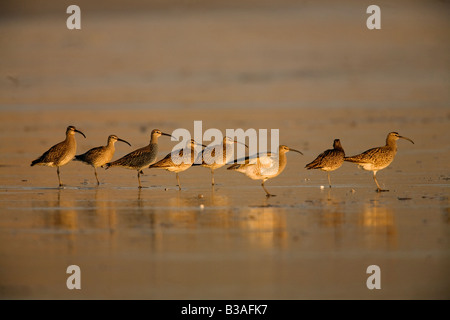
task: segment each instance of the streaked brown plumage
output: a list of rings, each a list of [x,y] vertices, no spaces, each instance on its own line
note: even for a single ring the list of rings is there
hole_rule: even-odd
[[[121,167],[129,169],[137,170],[138,174],[137,175],[139,184],[139,188],[143,188],[142,187],[140,179],[140,175],[143,174],[142,169],[147,167],[151,164],[155,162],[158,152],[158,138],[162,135],[173,137],[170,134],[164,133],[158,129],[154,129],[151,133],[151,138],[150,143],[146,146],[136,150],[132,152],[113,162],[105,164],[106,169],[113,167]]]
[[[74,160],[80,161],[90,165],[94,168],[95,177],[97,181],[98,186],[100,183],[98,179],[96,167],[102,167],[112,159],[114,155],[115,151],[115,147],[114,145],[116,141],[120,141],[125,143],[131,146],[129,142],[119,138],[115,135],[110,135],[107,140],[107,145],[93,148],[89,150],[85,153],[80,155],[76,155]]]
[[[373,178],[377,186],[377,192],[390,191],[381,189],[376,178],[377,171],[381,170],[387,167],[393,161],[397,151],[397,146],[396,142],[399,138],[407,140],[414,144],[414,143],[411,139],[401,136],[396,132],[390,132],[386,139],[386,145],[381,147],[372,148],[360,154],[353,156],[344,158],[345,161],[352,162],[357,164],[365,170],[369,171],[373,171]]]
[[[198,145],[205,147],[204,145],[198,144],[195,140],[191,139],[189,143],[186,147],[190,150],[189,154],[184,152],[184,149],[175,150],[168,154],[162,159],[155,163],[150,165],[149,168],[155,168],[164,169],[171,172],[175,172],[179,190],[181,190],[181,186],[178,173],[186,170],[190,168],[196,159],[196,155],[195,146]]]
[[[63,141],[53,146],[39,157],[36,160],[32,161],[31,166],[38,165],[48,166],[57,168],[57,174],[59,182],[59,187],[63,186],[60,175],[59,167],[64,165],[71,161],[74,157],[76,153],[76,149],[77,145],[76,140],[74,136],[75,132],[77,132],[86,137],[82,132],[78,130],[73,126],[68,126],[66,130],[66,139]]]
[[[318,155],[315,160],[305,166],[305,168],[310,169],[320,169],[327,172],[329,186],[331,189],[330,171],[333,171],[341,167],[344,161],[345,153],[343,149],[339,139],[335,139],[333,143],[333,149],[329,149]]]

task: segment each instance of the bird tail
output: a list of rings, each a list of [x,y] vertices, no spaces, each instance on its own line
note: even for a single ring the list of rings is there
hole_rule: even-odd
[[[154,163],[148,166],[148,168],[158,168],[165,169],[171,166],[170,165],[169,163],[159,162],[155,162],[157,163]]]
[[[33,162],[29,165],[32,166],[36,165],[39,161],[39,159],[37,159],[33,161],[31,161]]]
[[[353,163],[360,162],[356,157],[352,156],[350,157],[344,157],[344,161],[353,162]]]
[[[103,166],[105,169],[106,170],[110,168],[111,166],[112,168],[112,163],[107,163],[104,165]]]
[[[305,166],[305,168],[309,170],[311,169],[315,169],[319,168],[319,163],[318,163],[314,161],[310,163]]]
[[[239,170],[241,168],[241,164],[233,164],[226,169],[228,170]]]
[[[81,155],[77,155],[72,159],[75,161],[82,161],[82,159]]]

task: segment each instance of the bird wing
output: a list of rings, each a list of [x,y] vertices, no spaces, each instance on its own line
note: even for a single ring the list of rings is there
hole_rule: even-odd
[[[377,148],[372,148],[360,154],[353,156],[344,158],[345,161],[356,163],[372,163],[374,158],[376,158],[380,153],[384,153],[385,152],[383,147],[375,147]]]
[[[247,157],[237,159],[232,162],[235,164],[256,164],[259,158],[266,156],[272,156],[272,153],[270,152],[266,152],[268,153],[259,153],[249,156],[245,156]]]
[[[149,152],[149,146],[147,146],[135,150],[116,160],[110,163],[109,163],[108,167],[111,166],[122,166],[126,167],[128,166],[132,167],[141,165],[142,159],[142,155]]]
[[[81,161],[88,162],[93,160],[103,153],[104,153],[105,149],[104,145],[99,147],[95,147],[82,154],[78,155],[75,156],[75,160]]]
[[[310,169],[319,169],[325,167],[327,167],[334,158],[341,156],[342,158],[340,159],[344,158],[344,152],[340,150],[332,149],[328,149],[323,152],[317,156],[314,160],[306,165],[305,168]]]
[[[175,165],[173,161],[172,160],[172,153],[170,153],[165,156],[165,157],[153,164],[148,167],[151,168],[164,168],[171,167]],[[181,152],[180,152],[182,157],[182,149]]]
[[[279,170],[279,155],[276,153],[266,153],[268,154],[258,157],[258,159],[257,166],[259,170],[259,174],[262,176],[271,176],[277,174]]]
[[[269,152],[269,153],[262,155],[258,156],[257,160],[261,167],[262,168],[271,168],[276,160],[277,154],[273,154]]]
[[[234,161],[235,163],[233,164],[229,167],[226,169],[231,170],[245,169],[247,168],[257,166],[261,168],[261,169],[266,168],[270,168],[273,164],[273,160],[270,158],[274,155],[270,152],[268,152],[263,154],[258,154],[260,153],[250,156],[246,156],[245,158],[241,158]]]
[[[190,160],[189,158],[189,154],[184,154],[184,149],[181,149],[168,154],[164,157],[164,158],[157,162],[149,166],[151,168],[163,168],[174,167],[179,165],[179,163],[174,162],[180,160],[181,160],[181,163],[186,162],[190,162],[190,163],[194,162],[194,152],[195,151],[191,150]],[[179,159],[173,159],[172,156],[173,153],[178,153],[178,155]]]
[[[32,165],[39,163],[52,163],[64,156],[66,149],[66,147],[64,141],[53,146],[45,152],[38,158],[32,162]]]

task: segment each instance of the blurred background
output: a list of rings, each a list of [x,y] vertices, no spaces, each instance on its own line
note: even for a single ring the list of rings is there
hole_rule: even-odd
[[[204,0],[102,1],[2,1],[0,8],[0,107],[25,107],[32,108],[74,106],[81,108],[181,107],[204,106],[211,108],[237,107],[241,108],[288,107],[295,108],[361,106],[371,107],[448,106],[450,77],[450,7],[449,1],[378,1],[381,11],[381,30],[370,30],[366,28],[367,8],[374,1],[314,1],[274,0],[208,1]],[[66,29],[67,7],[76,3],[81,9],[81,30]]]

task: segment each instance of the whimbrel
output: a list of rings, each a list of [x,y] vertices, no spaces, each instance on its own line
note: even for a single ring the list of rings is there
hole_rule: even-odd
[[[390,191],[381,189],[376,178],[377,171],[381,170],[387,167],[393,161],[397,151],[397,146],[396,142],[399,138],[407,140],[414,144],[414,143],[411,139],[401,136],[396,132],[390,132],[387,137],[385,146],[373,148],[366,151],[360,154],[353,156],[344,158],[345,162],[346,161],[352,162],[357,164],[365,170],[369,171],[373,171],[373,178],[377,186],[377,192]]]
[[[113,162],[105,164],[106,169],[113,167],[121,167],[129,169],[137,170],[138,173],[137,176],[139,184],[139,188],[142,188],[140,177],[143,173],[142,169],[147,167],[156,161],[158,150],[158,138],[162,135],[172,137],[170,134],[164,133],[158,129],[154,129],[151,133],[151,139],[149,145],[136,150]]]
[[[214,187],[215,184],[214,177],[214,170],[222,167],[229,162],[232,158],[234,154],[232,147],[235,143],[240,143],[247,147],[248,146],[229,137],[224,137],[222,143],[217,145],[207,147],[200,152],[197,159],[193,165],[194,166],[199,165],[203,167],[210,168],[211,172],[211,183]]]
[[[277,176],[285,169],[287,162],[286,152],[293,151],[303,155],[303,153],[297,150],[288,147],[284,145],[279,146],[278,154],[274,154],[270,152],[264,154],[247,157],[245,159],[245,163],[241,164],[237,163],[230,166],[226,169],[237,171],[243,173],[253,180],[263,180],[261,185],[265,192],[267,197],[276,196],[268,192],[264,185],[267,180]],[[239,158],[236,162],[240,162]]]
[[[330,172],[338,169],[342,165],[344,161],[345,153],[342,147],[339,139],[335,139],[333,143],[333,149],[329,149],[318,155],[315,160],[305,166],[308,170],[311,169],[320,169],[327,172],[329,186],[331,189]]]
[[[109,135],[106,146],[95,147],[80,155],[76,155],[74,160],[80,161],[92,166],[94,169],[95,176],[97,181],[97,185],[101,185],[98,178],[96,168],[102,167],[111,160],[114,155],[115,151],[115,147],[114,145],[116,141],[120,141],[125,143],[131,146],[129,142],[119,138],[115,135]]]
[[[179,190],[181,190],[181,186],[178,173],[186,170],[190,168],[194,162],[196,158],[195,146],[197,145],[205,147],[205,145],[199,144],[192,138],[185,148],[174,151],[168,154],[162,159],[155,163],[150,165],[149,168],[155,168],[164,169],[171,172],[175,172]],[[186,149],[191,152],[183,152]]]
[[[76,146],[77,148],[76,140],[74,136],[75,132],[77,132],[86,137],[82,132],[78,130],[73,126],[68,126],[66,130],[66,139],[63,141],[53,146],[39,157],[39,158],[31,162],[31,166],[38,165],[48,166],[57,168],[57,174],[59,182],[59,187],[63,186],[60,176],[60,172],[59,167],[64,165],[71,161],[74,157],[76,153]]]

